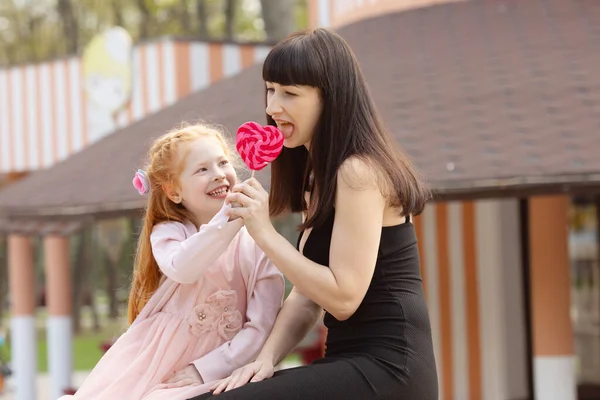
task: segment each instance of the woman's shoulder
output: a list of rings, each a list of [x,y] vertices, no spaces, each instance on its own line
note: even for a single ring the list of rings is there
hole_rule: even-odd
[[[382,180],[381,179],[384,173],[379,165],[373,160],[357,156],[351,156],[342,162],[337,172],[338,182],[338,186],[340,185],[347,186],[355,190],[376,189],[381,189]]]
[[[334,208],[338,210],[342,208],[345,210],[344,215],[353,218],[357,216],[355,212],[357,208],[362,209],[368,204],[368,208],[377,214],[380,210],[383,214],[391,207],[393,191],[390,188],[389,180],[386,177],[386,171],[374,160],[367,159],[355,156],[347,159],[343,162],[338,171],[337,190]]]

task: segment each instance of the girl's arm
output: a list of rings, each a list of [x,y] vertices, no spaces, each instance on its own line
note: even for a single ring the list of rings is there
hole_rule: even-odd
[[[198,232],[186,239],[185,225],[177,222],[162,223],[155,226],[150,238],[153,254],[162,273],[168,278],[178,283],[189,284],[195,283],[202,275],[206,269],[212,265],[220,255],[224,252],[243,225],[243,220],[237,219],[229,222],[225,212],[229,206],[224,206],[210,222],[201,226]]]
[[[247,321],[239,332],[230,340],[193,362],[204,382],[210,382],[227,377],[236,369],[254,360],[270,333],[282,304],[285,287],[283,276],[256,245],[252,245],[256,252],[252,256],[255,266],[257,275],[252,295],[247,305],[246,315]]]

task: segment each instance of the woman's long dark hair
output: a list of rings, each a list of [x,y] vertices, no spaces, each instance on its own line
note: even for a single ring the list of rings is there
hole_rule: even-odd
[[[310,152],[303,146],[296,148],[284,148],[280,156],[271,165],[270,212],[274,216],[286,211],[296,212],[307,211],[307,217],[300,230],[320,225],[334,208],[338,169],[348,157],[359,157],[374,166],[384,180],[385,193],[391,206],[401,208],[403,215],[420,213],[431,194],[419,177],[416,170],[384,126],[373,102],[362,72],[350,47],[339,35],[325,29],[317,29],[304,33],[295,33],[277,44],[269,53],[263,65],[263,77],[264,81],[287,85],[303,85],[318,88],[322,99],[323,109],[310,144]],[[308,207],[304,199],[304,192],[310,190],[310,201]],[[268,114],[266,119],[270,125],[277,125]],[[312,174],[313,180],[308,182]]]

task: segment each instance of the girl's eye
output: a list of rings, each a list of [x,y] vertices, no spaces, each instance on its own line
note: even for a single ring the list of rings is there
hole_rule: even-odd
[[[221,161],[220,165],[226,165],[230,162],[228,160],[225,160]]]
[[[267,93],[273,93],[274,91],[274,89],[272,88],[268,88],[266,89]]]
[[[292,96],[296,96],[296,94],[291,92],[286,91],[286,93],[285,91],[286,95]]]
[[[198,173],[199,172],[203,172],[207,171],[207,169],[203,167],[199,168],[196,172]]]

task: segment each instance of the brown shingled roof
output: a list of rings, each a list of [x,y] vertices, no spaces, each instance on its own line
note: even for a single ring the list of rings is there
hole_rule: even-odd
[[[345,26],[338,32],[349,41],[359,60],[384,119],[406,151],[423,171],[437,193],[450,196],[532,193],[536,190],[563,190],[581,185],[600,187],[600,2],[592,0],[522,0],[518,1],[477,1],[440,5],[382,16]],[[189,96],[173,106],[113,134],[46,171],[39,172],[0,193],[0,207],[11,214],[78,215],[139,209],[144,200],[131,188],[131,175],[142,162],[149,140],[183,120],[201,117],[225,124],[232,133],[245,120],[265,121],[260,66],[255,66],[230,79],[218,83],[201,92]],[[262,174],[263,184],[268,175]]]

